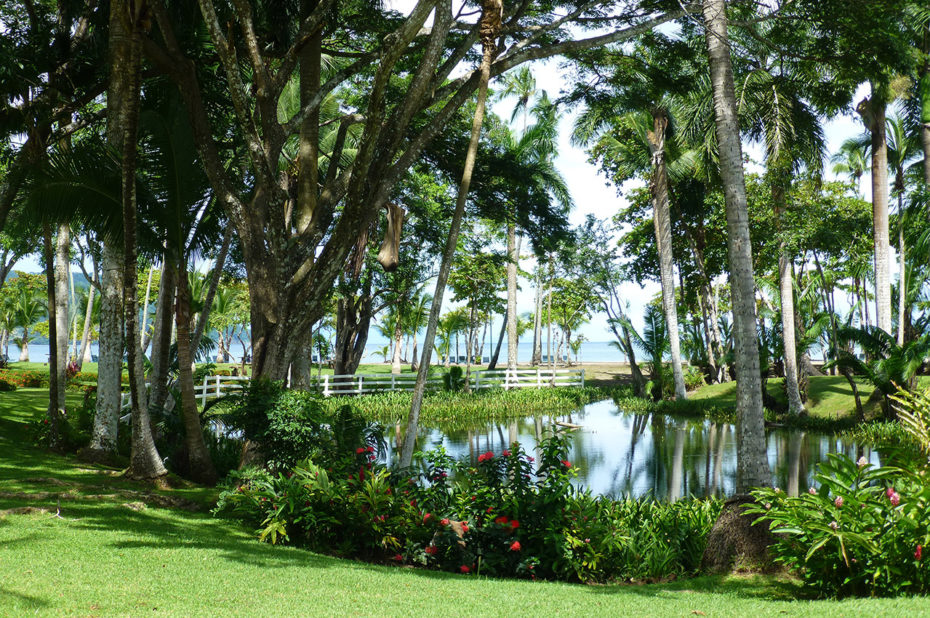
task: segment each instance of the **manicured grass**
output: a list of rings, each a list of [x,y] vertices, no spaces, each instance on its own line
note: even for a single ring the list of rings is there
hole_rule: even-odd
[[[811,376],[806,408],[811,416],[834,420],[855,416],[855,401],[850,386],[843,376]],[[712,403],[721,408],[736,408],[736,381],[726,383],[707,385],[688,395],[690,400]],[[772,378],[767,381],[767,390],[777,400],[785,402],[783,378]],[[860,382],[856,383],[864,406],[874,388],[871,384]],[[867,414],[874,411],[874,405],[865,407]]]
[[[806,616],[851,615],[913,616],[930,615],[930,602],[925,598],[831,601],[795,600],[802,595],[795,581],[769,577],[702,577],[663,584],[635,586],[587,586],[542,582],[496,580],[341,560],[296,549],[259,544],[252,532],[208,514],[138,505],[150,489],[114,476],[111,469],[79,463],[71,457],[47,453],[28,444],[24,423],[45,406],[47,393],[39,389],[21,389],[13,393],[0,393],[0,510],[29,506],[49,509],[44,513],[0,515],[0,615],[48,614],[109,615],[119,614],[218,615],[370,615],[589,616],[593,615],[706,616]],[[192,487],[158,493],[205,499],[215,494],[212,490]],[[69,492],[68,501],[38,496],[38,492]],[[9,497],[17,491],[34,495]],[[138,499],[126,494],[137,491]]]

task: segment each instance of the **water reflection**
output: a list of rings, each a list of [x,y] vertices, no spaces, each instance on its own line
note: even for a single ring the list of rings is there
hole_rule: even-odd
[[[476,462],[478,455],[489,450],[498,454],[515,441],[519,441],[527,452],[539,458],[538,443],[553,431],[559,431],[558,421],[582,426],[571,433],[570,459],[580,472],[576,483],[598,494],[616,496],[639,496],[651,494],[661,498],[674,500],[687,496],[728,495],[734,491],[736,476],[736,451],[735,428],[728,424],[658,415],[645,415],[622,411],[610,400],[588,405],[572,414],[532,416],[502,424],[493,423],[468,429],[426,428],[418,436],[417,449],[424,450],[443,445],[452,456]],[[767,430],[768,456],[774,484],[795,495],[811,486],[815,465],[831,453],[844,453],[854,458],[864,456],[874,464],[879,464],[879,454],[828,434],[782,429]],[[402,427],[395,427],[395,438],[386,455],[390,458],[402,440]]]

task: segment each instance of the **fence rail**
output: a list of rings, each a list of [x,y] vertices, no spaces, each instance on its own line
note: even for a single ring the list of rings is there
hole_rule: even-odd
[[[512,370],[506,369],[489,371],[481,370],[472,373],[472,388],[476,390],[494,388],[504,389],[584,386],[584,369],[548,369],[537,368]],[[352,375],[325,375],[311,379],[311,387],[320,392],[324,397],[384,392],[413,392],[416,380],[416,374],[356,374]],[[201,407],[205,407],[208,401],[239,391],[250,378],[246,376],[205,376],[202,382],[194,386],[195,395]],[[440,376],[427,379],[427,390],[437,390],[442,388],[443,380]],[[129,393],[121,393],[121,410],[129,409]]]

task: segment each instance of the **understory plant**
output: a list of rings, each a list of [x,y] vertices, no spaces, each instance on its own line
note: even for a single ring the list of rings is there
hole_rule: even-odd
[[[757,521],[769,521],[777,540],[772,549],[776,560],[784,564],[797,574],[807,586],[823,596],[889,596],[902,593],[917,594],[930,592],[930,570],[923,555],[930,542],[930,482],[925,468],[909,469],[902,467],[875,467],[861,457],[857,462],[843,455],[829,454],[814,477],[820,488],[813,487],[798,497],[788,497],[779,489],[759,489],[752,492],[756,502],[748,511],[759,515]]]
[[[233,514],[257,527],[260,539],[274,543],[284,542],[342,556],[414,565],[462,573],[593,582],[660,578],[693,572],[698,568],[706,537],[721,507],[718,501],[687,500],[668,504],[651,499],[615,501],[577,489],[571,482],[577,471],[567,457],[568,438],[558,434],[541,442],[538,463],[516,443],[501,453],[486,452],[477,458],[477,464],[453,460],[441,449],[418,455],[414,471],[393,471],[376,462],[375,449],[361,442],[348,456],[324,465],[307,459],[287,470],[236,472],[219,500],[217,512]]]

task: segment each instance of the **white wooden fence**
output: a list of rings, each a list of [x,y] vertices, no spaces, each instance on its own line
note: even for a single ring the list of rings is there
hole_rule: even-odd
[[[533,368],[513,370],[505,369],[492,371],[480,370],[472,373],[472,389],[502,388],[506,389],[584,386],[584,369],[560,369]],[[359,395],[367,393],[413,391],[416,380],[416,374],[357,374],[353,375],[324,375],[311,381],[313,388],[321,392],[324,397],[339,395]],[[246,376],[205,376],[202,382],[194,387],[195,395],[201,407],[205,407],[208,401],[242,389],[243,383],[251,379]],[[427,390],[440,390],[443,385],[443,378],[438,376],[427,379]],[[129,409],[129,393],[121,393],[121,409]]]

